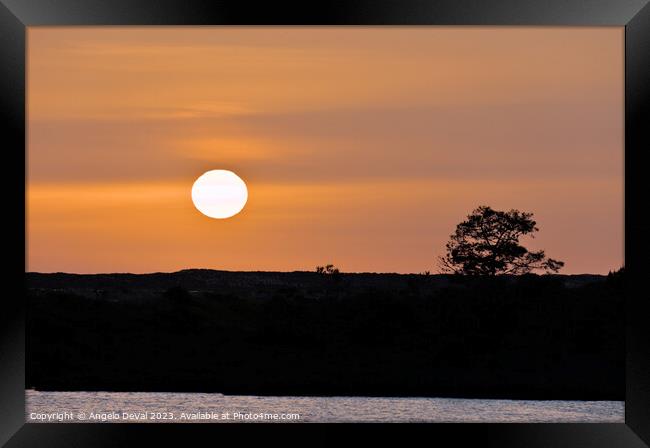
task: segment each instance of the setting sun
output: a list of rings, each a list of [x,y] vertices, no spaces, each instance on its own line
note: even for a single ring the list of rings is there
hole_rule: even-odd
[[[192,189],[192,200],[196,208],[202,213],[210,218],[221,219],[232,217],[241,211],[247,202],[248,194],[246,185],[242,179],[233,172],[225,170],[211,170],[200,176],[194,183]]]

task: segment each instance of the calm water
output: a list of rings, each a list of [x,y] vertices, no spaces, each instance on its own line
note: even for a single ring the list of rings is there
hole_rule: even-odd
[[[105,392],[41,392],[29,390],[26,394],[26,419],[30,422],[48,421],[79,422],[261,422],[507,422],[624,422],[624,402],[612,401],[535,401],[427,398],[315,397],[283,397],[227,396],[219,394],[187,393],[127,393]]]

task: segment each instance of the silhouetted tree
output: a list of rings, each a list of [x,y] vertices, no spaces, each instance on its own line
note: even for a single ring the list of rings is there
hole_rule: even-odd
[[[531,238],[539,230],[532,218],[534,214],[516,210],[504,211],[497,211],[488,206],[479,206],[462,222],[457,225],[455,233],[451,235],[446,247],[447,252],[445,256],[439,258],[441,272],[468,275],[524,274],[535,270],[543,270],[547,272],[557,272],[565,263],[546,257],[543,249],[532,253],[519,243],[519,238],[528,234]]]
[[[625,268],[624,266],[619,269],[614,271],[609,271],[606,280],[609,285],[616,288],[623,288],[625,283],[626,275]]]

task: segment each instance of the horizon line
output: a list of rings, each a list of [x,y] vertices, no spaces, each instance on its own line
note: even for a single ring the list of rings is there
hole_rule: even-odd
[[[333,275],[329,274],[319,273],[314,270],[299,270],[285,271],[263,270],[234,270],[207,268],[185,268],[173,271],[162,271],[142,272],[138,273],[132,272],[97,272],[87,273],[56,271],[47,272],[33,271],[25,271],[25,274],[54,275],[60,274],[71,275],[137,275],[176,274],[189,271],[208,271],[225,273],[252,274],[256,273],[277,274],[300,274]],[[352,272],[340,271],[337,275],[400,275],[407,276],[411,275],[422,276],[453,276],[472,277],[468,275],[449,273],[435,273],[431,272],[427,274],[426,271],[420,272],[401,273],[397,272],[382,272],[362,271]],[[590,272],[565,274],[563,273],[539,273],[533,272],[525,274],[500,274],[495,277],[517,277],[526,275],[547,276],[606,276],[621,269],[622,268],[610,270],[607,274],[599,273],[588,273]],[[487,275],[476,277],[491,277]]]

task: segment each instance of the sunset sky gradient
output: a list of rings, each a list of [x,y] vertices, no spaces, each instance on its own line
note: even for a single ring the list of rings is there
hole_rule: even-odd
[[[562,273],[606,273],[623,265],[623,28],[427,27],[85,27],[63,28],[29,27],[28,31],[27,270],[42,272],[150,272],[197,268],[236,270],[313,270],[317,264],[335,263],[343,272],[436,272],[436,259],[457,224],[478,205],[533,211],[541,231],[528,245],[566,263]],[[225,220],[211,220],[194,209],[189,192],[196,177],[211,169],[233,170],[248,184],[248,201],[242,213]]]

